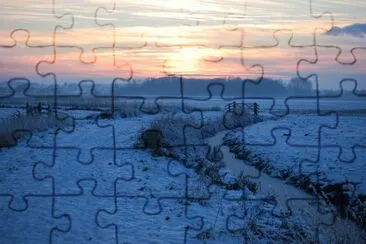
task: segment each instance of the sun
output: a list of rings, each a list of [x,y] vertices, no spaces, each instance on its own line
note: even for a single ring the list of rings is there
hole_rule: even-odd
[[[184,48],[180,48],[175,51],[176,52],[171,53],[169,58],[167,59],[166,66],[165,65],[167,73],[182,74],[197,74],[200,70],[200,63],[202,59],[202,54],[199,49],[195,48],[188,47]]]
[[[184,48],[180,50],[179,55],[179,56],[184,67],[189,70],[194,70],[198,68],[199,59],[199,55],[198,51],[191,48]]]

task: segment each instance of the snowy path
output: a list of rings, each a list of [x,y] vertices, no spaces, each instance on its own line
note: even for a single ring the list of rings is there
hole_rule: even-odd
[[[291,185],[287,184],[283,181],[277,178],[274,178],[264,173],[261,174],[256,168],[247,164],[241,160],[236,158],[234,154],[230,152],[228,147],[223,145],[223,138],[229,131],[223,131],[208,139],[207,138],[207,143],[213,147],[216,146],[221,146],[221,150],[223,154],[223,159],[222,159],[226,166],[233,174],[238,175],[242,172],[245,175],[249,177],[259,185],[257,194],[265,196],[272,195],[276,196],[277,206],[274,212],[281,213],[279,212],[288,213],[291,211],[293,216],[298,216],[305,220],[310,226],[319,226],[319,232],[325,236],[334,235],[340,235],[338,231],[347,232],[352,231],[354,237],[366,234],[353,222],[345,219],[338,219],[337,217],[333,225],[333,213],[321,214],[318,210],[318,205],[312,203],[315,197]],[[322,225],[332,225],[332,228]],[[332,238],[340,238],[336,236]]]

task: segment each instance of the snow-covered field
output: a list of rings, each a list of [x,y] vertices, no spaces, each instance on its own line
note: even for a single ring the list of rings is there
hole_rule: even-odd
[[[298,111],[282,117],[276,120],[269,120],[240,129],[225,136],[225,143],[230,146],[231,150],[250,164],[263,170],[274,177],[278,177],[289,183],[293,184],[315,194],[320,191],[322,195],[338,207],[341,214],[349,214],[361,224],[365,222],[366,196],[365,164],[366,154],[366,114],[362,109],[365,104],[359,103],[359,107],[351,105],[353,111],[343,111],[337,114],[320,115],[313,113]],[[323,109],[321,112],[335,111],[336,104],[329,103],[327,109]]]
[[[29,238],[38,243],[47,242],[49,236],[56,243],[93,241],[107,243],[123,242],[132,243],[159,243],[204,242],[208,240],[219,243],[229,241],[233,243],[241,243],[245,240],[256,242],[270,239],[281,242],[294,235],[293,227],[301,225],[299,221],[272,216],[273,203],[257,199],[249,190],[245,193],[249,199],[242,200],[242,190],[228,190],[214,185],[210,186],[210,180],[203,175],[198,175],[193,168],[186,168],[182,163],[169,158],[152,156],[150,152],[133,148],[133,139],[138,131],[145,127],[154,116],[144,116],[135,118],[112,120],[102,120],[97,123],[93,120],[79,119],[73,131],[55,133],[51,130],[35,134],[30,140],[21,140],[16,147],[1,149],[1,190],[1,220],[6,222],[2,223],[0,234],[3,240],[11,240],[15,243],[21,243]],[[113,151],[111,133],[114,129],[118,145],[123,145],[127,148]],[[302,238],[314,238],[314,230],[308,229]],[[54,141],[58,147],[53,151]],[[81,118],[83,112],[76,117]],[[105,127],[103,123],[111,125]]]
[[[347,181],[357,183],[356,194],[366,194],[366,180],[363,179],[366,174],[365,160],[366,158],[366,148],[360,147],[365,145],[366,135],[366,115],[360,116],[348,116],[347,123],[347,127],[339,129],[323,128],[319,131],[322,119],[315,115],[308,115],[290,115],[278,120],[270,120],[249,126],[243,130],[244,133],[240,130],[227,136],[228,141],[236,136],[236,140],[243,140],[245,149],[250,151],[252,154],[265,158],[274,169],[272,174],[276,175],[276,171],[280,171],[291,169],[293,175],[305,174],[310,176],[315,175],[311,178],[315,183],[318,179],[314,173],[319,173],[319,180],[330,183],[342,183]],[[352,151],[352,147],[357,144],[361,145]]]
[[[148,129],[150,122],[161,115],[139,115],[128,118],[95,120],[101,111],[79,110],[61,110],[75,119],[75,128],[65,127],[62,131],[53,129],[33,134],[31,138],[22,138],[16,147],[0,148],[0,206],[1,224],[0,234],[4,240],[10,240],[14,243],[23,243],[26,239],[39,243],[48,242],[50,237],[56,243],[72,242],[77,243],[91,242],[104,243],[183,243],[221,243],[225,242],[236,243],[286,243],[315,241],[316,226],[309,226],[298,216],[281,217],[273,212],[276,205],[265,197],[245,189],[229,190],[224,186],[215,184],[202,170],[186,167],[184,163],[168,157],[153,155],[151,150],[136,148],[135,144],[140,132]],[[365,137],[361,132],[366,118],[359,115],[350,117],[349,130],[337,132],[324,128],[324,133],[319,134],[317,128],[321,124],[333,125],[333,118],[299,113],[276,120],[269,120],[249,126],[244,131],[247,146],[253,154],[268,158],[268,162],[278,170],[292,167],[295,174],[301,169],[304,173],[322,172],[322,179],[331,182],[339,182],[347,179],[360,182],[355,191],[364,194],[366,188],[362,178],[365,173],[362,160],[366,156],[360,148],[354,149],[357,156],[352,162],[340,162],[336,153],[338,148],[329,144],[344,145],[355,142],[362,144]],[[236,177],[235,173],[222,169],[220,176],[225,183]],[[227,103],[221,101],[213,105],[207,102],[192,102],[191,106],[217,106],[222,107]],[[204,112],[204,120],[214,119],[221,111]],[[319,153],[317,144],[324,134],[327,139],[327,147],[322,148]],[[239,131],[230,135],[230,139],[243,138]],[[350,160],[350,151],[344,151],[343,160]],[[263,103],[261,112],[268,114]],[[273,127],[283,127],[276,130],[271,133]],[[293,129],[290,136],[287,128]],[[308,110],[311,105],[303,105]],[[201,118],[193,116],[192,120]]]

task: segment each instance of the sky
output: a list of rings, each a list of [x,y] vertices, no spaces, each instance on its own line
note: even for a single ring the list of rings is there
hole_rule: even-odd
[[[32,81],[45,83],[53,81],[48,74],[55,74],[59,82],[77,82],[84,79],[91,79],[97,82],[109,83],[116,78],[128,82],[132,79],[170,75],[179,75],[194,77],[236,77],[255,80],[263,76],[287,81],[296,76],[307,77],[312,74],[317,74],[320,89],[339,89],[339,82],[343,79],[357,79],[358,88],[366,89],[366,1],[354,0],[216,0],[46,0],[20,0],[14,1],[0,0],[0,14],[2,19],[0,23],[0,79],[5,81],[14,77],[25,77]]]

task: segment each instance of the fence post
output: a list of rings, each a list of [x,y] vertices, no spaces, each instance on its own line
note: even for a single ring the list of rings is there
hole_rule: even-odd
[[[49,117],[52,113],[51,107],[49,103],[47,106],[47,111]]]
[[[29,105],[27,101],[26,106],[26,116],[30,115],[29,114]]]
[[[40,102],[39,102],[37,106],[37,112],[38,114],[36,115],[40,116],[42,112],[42,106]]]
[[[258,108],[259,110],[258,105],[255,101],[253,105],[254,116],[258,116]]]

